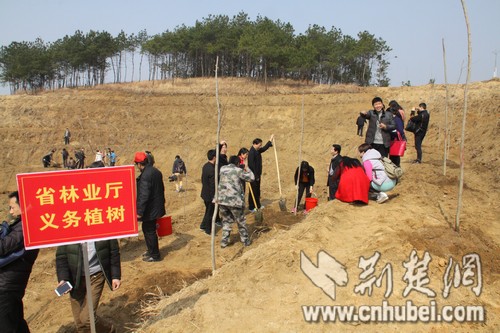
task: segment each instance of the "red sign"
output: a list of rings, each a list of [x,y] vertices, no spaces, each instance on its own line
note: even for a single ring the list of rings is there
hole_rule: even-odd
[[[115,167],[93,168],[86,169],[23,174],[18,174],[17,179],[24,235],[25,247],[30,249],[91,241],[134,236],[138,236],[138,228],[136,208],[136,186],[134,166],[119,166]]]

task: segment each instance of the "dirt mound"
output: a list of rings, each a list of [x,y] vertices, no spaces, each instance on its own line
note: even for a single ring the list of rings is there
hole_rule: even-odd
[[[443,177],[445,87],[440,85],[393,88],[364,88],[349,86],[316,86],[276,82],[265,92],[261,85],[243,80],[225,79],[218,82],[222,113],[221,138],[228,142],[229,154],[236,154],[240,147],[248,147],[256,136],[266,140],[275,133],[283,193],[290,210],[294,200],[293,174],[299,162],[302,122],[302,101],[304,105],[304,132],[301,157],[316,169],[316,193],[320,204],[307,215],[280,212],[278,184],[273,151],[263,153],[262,203],[265,228],[256,225],[254,215],[247,216],[253,244],[245,249],[233,232],[232,245],[225,249],[215,248],[217,272],[211,277],[210,237],[198,231],[205,207],[199,197],[201,168],[206,158],[206,151],[215,145],[217,115],[214,80],[178,80],[174,82],[107,85],[93,89],[63,90],[32,96],[24,95],[0,97],[1,132],[4,144],[0,147],[2,180],[0,191],[5,193],[16,189],[15,174],[45,170],[41,165],[41,157],[56,147],[56,161],[60,163],[64,129],[68,126],[73,134],[69,152],[84,147],[91,162],[94,150],[110,147],[116,151],[119,165],[130,164],[135,151],[151,150],[164,177],[170,174],[175,155],[180,155],[186,163],[188,174],[184,192],[176,193],[172,184],[166,183],[167,211],[173,218],[174,235],[160,239],[160,250],[165,259],[157,263],[145,263],[140,259],[145,247],[142,236],[121,241],[123,281],[117,292],[104,291],[98,314],[110,320],[120,331],[171,332],[199,331],[203,332],[238,331],[261,332],[347,330],[379,331],[392,330],[415,331],[499,331],[499,241],[499,151],[493,139],[499,135],[500,80],[471,84],[469,91],[465,156],[466,165],[460,233],[454,231],[460,170],[460,130],[462,122],[463,86],[451,85],[449,102],[450,144],[446,173]],[[356,148],[364,140],[356,135],[355,121],[359,111],[368,109],[373,96],[380,96],[387,102],[394,98],[408,110],[422,101],[427,103],[431,116],[430,129],[424,141],[424,163],[416,166],[409,162],[415,158],[412,134],[402,164],[405,174],[387,203],[359,206],[327,201],[326,174],[331,143],[342,144],[342,155],[357,157]],[[446,305],[482,305],[487,313],[485,323],[361,323],[305,322],[302,305],[381,305],[384,300],[393,305],[404,305],[408,300],[420,306],[435,301],[439,310]],[[25,315],[33,332],[72,332],[72,321],[68,297],[56,298],[53,290],[56,284],[54,249],[43,249],[35,265],[25,296]],[[300,266],[307,258],[315,265],[322,250],[345,268],[348,280],[337,285],[335,301],[314,284]],[[456,275],[464,272],[462,258],[469,254],[478,254],[481,261],[482,290],[479,296],[461,282],[451,288],[448,298],[444,297],[446,271],[451,258],[460,265]],[[433,298],[414,290],[403,297],[407,284],[403,263],[410,262],[413,249],[421,260],[427,250],[432,259],[428,266],[429,288],[436,294]],[[380,287],[374,286],[371,297],[354,292],[355,286],[366,280],[359,265],[360,257],[369,258],[380,253],[373,275],[379,277],[388,264],[392,269],[392,288],[384,277]],[[387,289],[393,289],[390,296],[383,296]]]

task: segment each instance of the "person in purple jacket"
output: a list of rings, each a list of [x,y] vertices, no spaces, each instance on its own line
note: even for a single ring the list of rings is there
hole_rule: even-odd
[[[391,140],[398,139],[398,132],[402,139],[402,140],[406,141],[406,138],[404,128],[404,121],[403,117],[404,113],[400,112],[403,108],[394,100],[389,103],[389,107],[388,111],[392,112],[394,116],[394,122],[396,127],[394,131],[391,132]],[[401,156],[388,155],[392,162],[398,166],[400,165]]]

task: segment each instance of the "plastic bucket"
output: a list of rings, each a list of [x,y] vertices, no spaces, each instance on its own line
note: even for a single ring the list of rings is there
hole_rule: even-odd
[[[159,218],[156,223],[157,231],[158,236],[163,237],[163,236],[167,236],[172,234],[172,227],[171,216],[165,216],[160,218]]]
[[[317,206],[318,200],[317,198],[305,198],[305,209],[307,212]]]

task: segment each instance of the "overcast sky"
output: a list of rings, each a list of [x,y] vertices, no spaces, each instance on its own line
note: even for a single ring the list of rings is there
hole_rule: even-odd
[[[288,0],[256,0],[250,1],[226,0],[222,1],[164,0],[0,0],[0,46],[8,46],[11,42],[32,41],[39,37],[46,42],[51,42],[80,30],[85,33],[91,30],[106,31],[115,36],[122,30],[127,34],[136,33],[145,28],[150,36],[172,29],[180,25],[193,26],[195,22],[211,14],[233,16],[243,10],[253,22],[258,15],[291,23],[297,34],[305,32],[309,25],[316,24],[323,26],[328,30],[333,26],[339,29],[346,35],[356,37],[357,33],[365,30],[386,41],[393,51],[389,55],[390,66],[388,72],[392,86],[399,86],[409,80],[412,85],[427,84],[431,78],[438,83],[444,83],[442,40],[445,42],[449,83],[465,82],[467,58],[467,36],[464,15],[460,0],[378,0],[310,0],[306,1]],[[500,0],[465,0],[471,28],[472,52],[471,81],[487,80],[493,77],[495,66],[495,51],[500,52]],[[8,94],[8,88],[0,86],[0,94]]]

